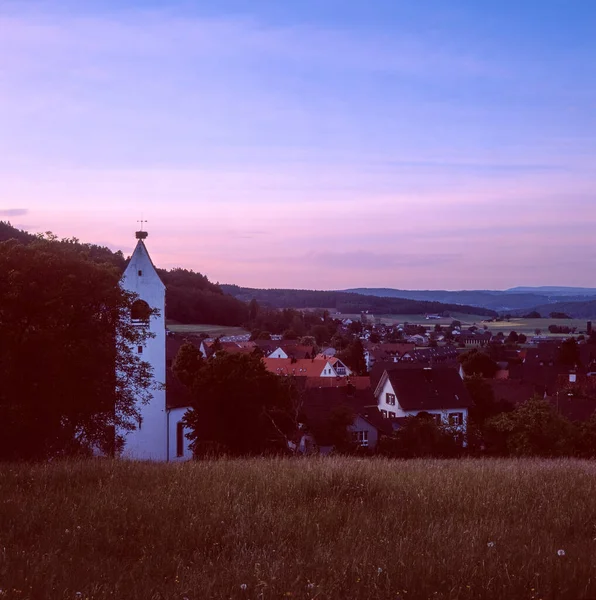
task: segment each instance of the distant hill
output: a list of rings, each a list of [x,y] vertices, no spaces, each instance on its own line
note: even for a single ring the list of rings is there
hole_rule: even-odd
[[[542,286],[538,287],[520,287],[510,288],[504,292],[508,294],[513,293],[534,293],[548,295],[549,297],[558,296],[568,296],[575,297],[596,296],[596,288],[575,287],[555,286]]]
[[[593,298],[596,299],[596,291],[591,288],[558,288],[554,287],[534,288],[523,288],[519,287],[501,291],[497,290],[468,290],[458,291],[436,290],[405,290],[386,288],[356,288],[343,290],[347,292],[384,297],[402,298],[423,301],[430,301],[453,304],[461,304],[471,306],[475,306],[502,312],[533,309],[536,307],[558,302],[564,296],[566,301],[573,302],[584,302]]]
[[[234,285],[221,284],[222,290],[245,302],[255,299],[262,305],[277,308],[312,308],[316,307],[334,309],[340,312],[349,314],[367,311],[377,314],[414,314],[456,312],[486,316],[496,316],[496,312],[486,308],[450,303],[446,303],[367,295],[343,291],[322,291],[287,289],[266,289],[244,288]]]
[[[556,312],[564,313],[572,318],[581,319],[596,319],[596,298],[591,300],[577,301],[564,301],[552,303],[544,305],[539,305],[533,308],[537,312],[544,317],[548,317],[549,313]],[[529,311],[524,310],[522,311],[513,311],[512,315],[517,316],[521,316]]]

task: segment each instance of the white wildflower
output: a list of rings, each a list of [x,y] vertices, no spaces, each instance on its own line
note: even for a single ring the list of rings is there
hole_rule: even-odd
[[[383,570],[380,566],[377,570],[378,574],[380,575],[382,572]]]
[[[488,547],[491,548],[495,546],[495,542],[491,541],[490,540],[487,544]]]
[[[315,585],[314,583],[310,582],[309,582],[306,587],[310,590],[314,589]]]
[[[247,590],[248,585],[244,583],[240,585],[240,589],[244,591]]]
[[[557,551],[557,555],[561,557],[566,555],[564,554],[566,554],[564,549],[560,549]]]
[[[75,596],[77,599],[82,598],[82,593],[80,592],[76,592]]]

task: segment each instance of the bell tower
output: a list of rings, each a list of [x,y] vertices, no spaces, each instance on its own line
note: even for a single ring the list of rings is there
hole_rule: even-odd
[[[137,244],[121,280],[121,287],[127,291],[137,294],[138,300],[134,303],[131,315],[134,327],[147,327],[154,336],[146,340],[145,345],[133,348],[140,358],[150,364],[153,370],[153,382],[152,397],[147,404],[140,406],[141,417],[135,430],[125,433],[125,443],[121,457],[133,459],[167,461],[167,419],[165,386],[166,374],[165,286],[152,262],[145,244],[148,234],[143,228],[143,221],[140,228],[136,233]],[[149,309],[158,309],[158,314],[145,317]]]

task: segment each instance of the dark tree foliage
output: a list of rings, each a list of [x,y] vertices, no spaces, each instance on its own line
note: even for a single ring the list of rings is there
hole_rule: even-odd
[[[428,413],[422,412],[417,415],[407,418],[394,437],[384,439],[380,446],[380,453],[394,457],[405,458],[432,457],[444,458],[459,456],[462,451],[462,440],[448,427],[437,425],[432,417]]]
[[[458,361],[462,364],[465,374],[469,376],[474,375],[480,375],[484,377],[491,378],[495,375],[498,370],[498,365],[489,355],[484,352],[477,349],[473,349],[458,356]]]
[[[524,315],[523,314],[523,318],[530,319],[538,319],[542,318],[540,313],[534,310]]]
[[[191,323],[214,324],[237,326],[247,321],[249,314],[249,309],[245,303],[223,293],[219,286],[210,282],[204,275],[185,269],[178,268],[168,271],[159,269],[158,273],[166,286],[167,318],[181,323]]]
[[[259,356],[251,354],[231,354],[221,352],[204,361],[198,360],[191,344],[185,344],[181,348],[174,364],[174,369],[179,378],[189,385],[193,397],[190,410],[185,415],[184,422],[190,429],[191,448],[196,455],[201,455],[204,447],[215,447],[228,454],[238,456],[287,451],[287,442],[296,434],[299,395],[292,378],[282,378],[268,371]]]
[[[483,430],[486,420],[502,412],[509,412],[513,407],[507,403],[496,400],[491,385],[480,375],[473,375],[465,378],[464,382],[469,393],[474,403],[469,412],[470,421],[474,424],[481,430]]]
[[[366,363],[364,353],[364,347],[360,339],[356,337],[348,346],[345,350],[339,353],[338,358],[344,362],[356,375],[366,375],[367,373]]]
[[[579,348],[577,342],[574,338],[569,338],[562,342],[558,352],[557,361],[559,364],[572,367],[581,365],[581,358]]]
[[[280,309],[260,307],[254,319],[245,324],[248,329],[255,330],[264,330],[274,334],[282,334],[287,331],[292,331],[299,338],[305,335],[314,335],[313,328],[319,326],[323,326],[325,330],[319,330],[319,338],[324,338],[323,341],[328,341],[337,329],[337,323],[329,319],[325,320],[325,312],[321,310],[315,311],[300,311],[293,308]],[[327,336],[330,331],[329,338]]]
[[[116,267],[97,264],[82,245],[67,240],[61,242],[38,238],[24,245],[14,240],[0,243],[0,403],[0,459],[34,459],[87,452],[93,447],[109,451],[116,450],[115,428],[130,429],[139,416],[135,398],[148,399],[150,381],[150,365],[140,360],[131,348],[144,343],[146,330],[131,323],[131,309],[135,298],[119,287],[120,272]]]
[[[331,410],[326,425],[325,423],[326,436],[336,453],[351,453],[355,451],[357,447],[351,436],[348,427],[352,425],[356,416],[353,410],[347,406],[337,406]]]
[[[539,456],[544,457],[567,456],[575,455],[577,451],[577,430],[575,426],[557,412],[553,406],[546,400],[536,397],[529,400],[511,412],[499,414],[491,419],[487,424],[488,428],[501,435],[500,449],[514,456]]]

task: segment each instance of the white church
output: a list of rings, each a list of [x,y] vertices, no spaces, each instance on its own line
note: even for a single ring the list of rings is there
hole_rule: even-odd
[[[184,394],[171,394],[171,387],[180,386],[169,373],[166,352],[167,339],[166,320],[166,289],[150,257],[144,241],[149,234],[145,231],[136,231],[136,237],[138,242],[121,280],[122,288],[138,295],[138,300],[134,303],[132,313],[133,323],[139,327],[148,327],[155,337],[148,338],[145,344],[134,349],[147,362],[152,366],[154,382],[151,401],[140,407],[141,417],[135,430],[125,433],[125,445],[121,457],[136,460],[173,461],[183,461],[192,458],[192,453],[189,448],[190,441],[185,437],[186,431],[181,421],[188,406],[181,406],[180,397]],[[158,310],[158,314],[145,318],[149,308]]]

